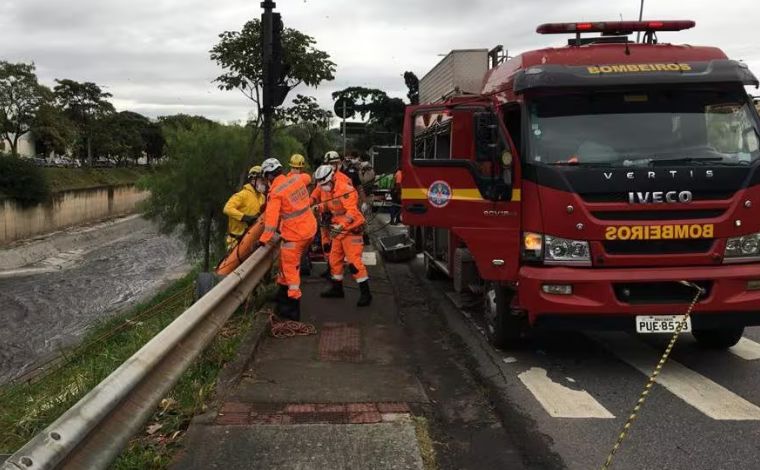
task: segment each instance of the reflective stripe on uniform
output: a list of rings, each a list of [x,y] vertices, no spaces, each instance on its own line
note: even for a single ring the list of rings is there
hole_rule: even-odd
[[[276,194],[282,193],[281,192],[294,184],[295,184],[295,182],[300,180],[300,178],[293,176],[289,177],[284,183],[275,188],[273,192]]]
[[[298,290],[300,289],[300,285],[296,284],[293,284],[288,286],[289,290]]]
[[[276,232],[276,228],[274,227],[265,227],[264,230],[264,232],[268,232],[272,233]]]
[[[282,220],[288,220],[299,216],[302,215],[310,210],[308,206],[303,208],[287,214],[283,214],[281,217]]]
[[[361,278],[357,278],[355,279],[357,283],[360,283],[368,281],[369,278],[367,277],[363,277]]]
[[[330,211],[335,215],[345,215],[347,211],[344,209],[336,209]]]
[[[332,275],[332,279],[336,281],[342,281],[344,277],[342,274],[340,275]]]
[[[289,242],[285,241],[287,242],[283,242],[282,247],[285,248],[292,248],[296,246],[295,242]]]

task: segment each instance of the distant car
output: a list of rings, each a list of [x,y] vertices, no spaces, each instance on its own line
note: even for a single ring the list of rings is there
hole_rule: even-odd
[[[45,167],[43,166],[48,166],[48,162],[44,158],[40,158],[34,157],[30,159],[35,165]]]

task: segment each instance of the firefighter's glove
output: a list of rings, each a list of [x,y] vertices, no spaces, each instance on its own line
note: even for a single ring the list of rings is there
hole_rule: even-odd
[[[251,225],[255,223],[257,219],[255,216],[248,215],[244,215],[241,220],[245,223],[249,225]]]
[[[343,231],[343,226],[339,224],[332,224],[330,227],[330,232],[333,237],[340,235]]]
[[[367,214],[369,213],[370,207],[369,203],[365,202],[361,204],[361,212],[366,215]]]

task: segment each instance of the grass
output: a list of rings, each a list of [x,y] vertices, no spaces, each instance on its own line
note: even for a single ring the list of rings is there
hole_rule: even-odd
[[[419,416],[413,417],[413,419],[418,444],[423,463],[423,468],[426,470],[437,470],[438,468],[433,441],[430,435],[428,422],[426,418]]]
[[[43,174],[49,185],[51,191],[55,192],[111,186],[135,184],[141,177],[147,174],[148,170],[140,168],[42,168]]]
[[[163,399],[159,408],[148,422],[142,434],[134,437],[126,449],[111,467],[116,470],[151,469],[164,469],[169,466],[177,452],[181,447],[182,439],[194,416],[206,412],[208,404],[214,397],[217,376],[224,365],[235,357],[238,348],[250,330],[266,328],[266,318],[260,315],[255,316],[241,307],[230,319],[203,353],[185,373],[172,391]],[[261,305],[267,296],[263,287],[255,296],[254,309]]]

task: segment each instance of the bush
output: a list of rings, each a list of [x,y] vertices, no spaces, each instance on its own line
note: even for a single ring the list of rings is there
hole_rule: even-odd
[[[50,193],[49,187],[41,169],[28,159],[21,158],[12,156],[0,155],[0,195],[12,199],[25,206],[32,205],[46,201],[49,197]]]

